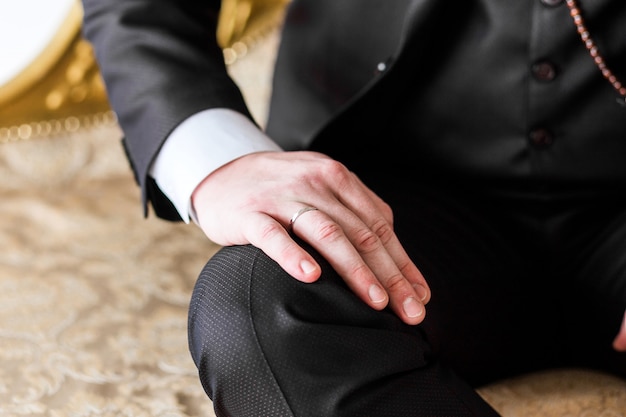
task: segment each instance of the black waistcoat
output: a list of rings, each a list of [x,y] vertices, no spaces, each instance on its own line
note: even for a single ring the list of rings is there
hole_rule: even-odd
[[[277,65],[268,132],[288,150],[310,146],[347,161],[361,161],[384,156],[394,157],[395,165],[449,176],[483,181],[516,181],[528,184],[588,184],[592,186],[626,181],[626,109],[616,102],[617,94],[595,65],[579,37],[564,2],[535,0],[467,0],[459,1],[421,0],[295,0],[288,15]],[[608,64],[621,80],[626,80],[626,3],[621,0],[580,0],[585,21]]]

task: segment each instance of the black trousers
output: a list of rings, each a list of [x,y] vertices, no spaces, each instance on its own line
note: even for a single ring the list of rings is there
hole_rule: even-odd
[[[318,283],[304,284],[291,278],[257,248],[246,246],[224,248],[209,261],[200,276],[192,298],[189,319],[190,348],[204,387],[214,403],[217,416],[371,416],[483,416],[498,415],[474,392],[474,387],[503,378],[539,369],[568,366],[591,367],[626,376],[626,355],[612,351],[611,342],[617,333],[626,307],[626,199],[623,193],[604,192],[512,193],[475,191],[464,187],[392,184],[382,182],[372,187],[393,206],[397,234],[431,286],[432,294],[425,321],[419,326],[406,326],[389,311],[375,312],[355,297],[322,258],[323,274]]]

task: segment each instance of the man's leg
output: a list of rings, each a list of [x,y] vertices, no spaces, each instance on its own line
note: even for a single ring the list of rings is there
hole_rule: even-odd
[[[564,356],[568,356],[571,365],[596,368],[626,377],[626,353],[618,353],[612,347],[612,342],[619,330],[626,308],[626,200],[621,196],[616,197],[596,196],[585,201],[575,201],[569,202],[570,209],[563,211],[558,226],[554,228],[561,247],[558,268],[564,272],[560,288],[560,303],[563,313],[567,336],[563,342]]]
[[[437,359],[475,387],[513,376],[562,365],[560,345],[564,333],[560,311],[554,301],[558,284],[551,282],[546,266],[551,258],[546,249],[541,218],[522,201],[512,195],[474,190],[443,187],[432,193],[417,189],[409,193],[412,197],[407,205],[403,196],[385,195],[385,199],[392,204],[399,237],[431,287],[432,299],[427,306],[427,316],[421,326]],[[376,191],[386,194],[383,186]],[[414,229],[405,226],[413,223]]]
[[[419,328],[406,326],[390,312],[376,312],[357,299],[321,258],[324,271],[322,278],[314,284],[303,284],[290,277],[277,265],[256,248],[247,246],[226,248],[212,258],[200,277],[193,298],[190,317],[190,346],[204,386],[215,405],[217,416],[397,416],[482,416],[497,415],[464,383],[429,357],[429,349]]]
[[[328,265],[318,257],[323,267],[322,279],[312,284],[301,283],[292,278],[259,250],[250,246],[225,248],[210,260],[198,280],[190,310],[190,346],[206,391],[213,400],[218,416],[408,416],[482,416],[497,415],[464,380],[474,385],[534,368],[540,368],[554,357],[545,339],[550,320],[537,320],[550,298],[529,293],[533,278],[525,266],[533,263],[526,244],[511,244],[519,237],[516,231],[502,233],[504,223],[491,203],[479,204],[464,198],[448,198],[447,191],[412,190],[389,198],[396,211],[396,226],[407,249],[430,283],[433,294],[425,322],[419,326],[406,326],[389,311],[377,312],[358,299]],[[463,381],[448,369],[453,369],[463,376]]]

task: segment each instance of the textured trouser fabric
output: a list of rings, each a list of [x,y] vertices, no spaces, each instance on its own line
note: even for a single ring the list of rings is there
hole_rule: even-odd
[[[611,341],[618,331],[626,305],[626,199],[617,196],[563,194],[558,197],[482,194],[439,187],[400,187],[382,183],[377,191],[394,207],[396,232],[431,286],[432,296],[423,325],[406,326],[389,311],[375,312],[355,297],[322,259],[323,275],[317,283],[303,284],[290,277],[259,250],[250,246],[224,248],[207,263],[199,278],[190,306],[190,348],[206,391],[213,400],[218,416],[482,416],[497,415],[473,390],[475,386],[528,371],[558,366],[587,366],[626,375],[626,357],[611,350]]]

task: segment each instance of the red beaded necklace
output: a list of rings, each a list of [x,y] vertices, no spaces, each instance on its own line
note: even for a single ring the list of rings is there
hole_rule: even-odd
[[[604,59],[600,53],[586,26],[580,10],[575,0],[566,0],[566,3],[570,11],[570,13],[581,39],[586,47],[590,55],[593,59],[596,65],[601,72],[605,79],[607,79],[620,96],[617,100],[621,105],[626,105],[626,88],[607,66]]]

